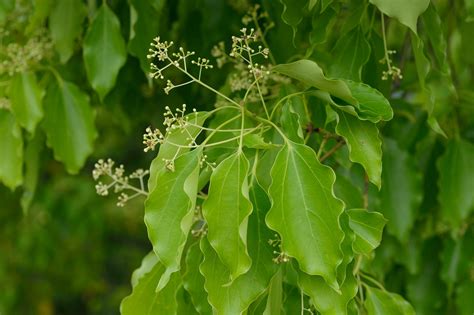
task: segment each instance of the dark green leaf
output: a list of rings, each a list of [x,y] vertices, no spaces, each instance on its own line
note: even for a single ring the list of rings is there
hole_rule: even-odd
[[[474,282],[468,280],[463,282],[460,286],[457,287],[456,301],[456,305],[459,311],[459,315],[472,315],[474,311],[474,298],[473,300],[474,292]]]
[[[293,33],[293,41],[295,38],[298,24],[302,21],[303,17],[302,11],[308,4],[308,0],[280,0],[280,2],[283,6],[283,11],[281,17],[283,21],[287,24],[292,27]]]
[[[387,221],[382,214],[364,209],[352,209],[346,211],[349,216],[349,226],[354,232],[356,238],[352,245],[355,253],[368,255],[376,248],[378,247],[382,239],[382,235],[383,229]]]
[[[38,85],[35,74],[31,72],[23,72],[15,75],[11,82],[11,86],[10,97],[12,109],[18,123],[30,133],[34,133],[37,124],[43,117],[42,99],[44,95],[44,90]]]
[[[84,163],[86,159],[93,149],[93,143],[97,135],[94,123],[94,115],[92,109],[89,104],[89,99],[87,95],[72,83],[65,81],[61,81],[51,84],[44,101],[45,107],[45,114],[44,127],[47,137],[47,143],[53,149],[55,158],[64,163],[68,172],[73,173],[77,173]]]
[[[4,183],[8,187],[13,190],[18,186],[22,184],[23,178],[22,172],[23,160],[23,140],[21,130],[12,113],[4,109],[0,109],[0,142],[1,146],[0,163],[0,181]]]
[[[94,89],[97,91],[101,99],[112,89],[115,84],[116,78],[120,69],[124,65],[126,58],[126,53],[125,42],[121,34],[119,21],[112,10],[107,5],[104,1],[89,27],[84,40],[84,46],[83,50],[84,62],[89,81]]]
[[[280,268],[272,279],[269,286],[268,290],[267,301],[265,309],[262,315],[280,315],[282,311],[283,296],[282,277],[282,272]]]
[[[268,226],[279,233],[281,237],[281,249],[284,254],[296,258],[302,271],[312,275],[321,275],[331,287],[337,289],[336,272],[337,267],[342,261],[342,253],[340,249],[344,234],[339,224],[338,219],[343,210],[343,203],[333,195],[333,189],[335,175],[331,168],[320,164],[314,151],[305,145],[289,142],[279,152],[271,171],[272,183],[268,191],[272,201],[272,207],[268,214],[266,219]]]
[[[25,152],[25,171],[23,183],[23,193],[20,202],[22,207],[23,213],[27,214],[29,208],[33,200],[38,182],[38,179],[40,171],[41,154],[43,149],[44,137],[43,133],[37,133],[32,140],[28,141]]]
[[[415,315],[415,312],[412,306],[399,295],[391,292],[383,291],[379,289],[371,287],[366,287],[366,299],[364,305],[369,315]]]
[[[289,140],[299,143],[303,143],[303,138],[302,127],[300,123],[298,114],[293,110],[291,98],[289,98],[282,107],[282,111],[280,120],[281,122],[282,128]]]

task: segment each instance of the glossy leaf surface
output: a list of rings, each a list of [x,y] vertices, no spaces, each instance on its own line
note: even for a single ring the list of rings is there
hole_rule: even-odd
[[[382,239],[382,235],[383,229],[387,221],[381,213],[368,211],[365,209],[352,209],[347,211],[349,218],[349,225],[355,234],[355,240],[352,245],[355,253],[368,255],[371,252],[378,247]]]
[[[22,173],[23,161],[23,141],[20,127],[17,123],[12,113],[4,109],[0,109],[0,141],[1,145],[0,164],[0,181],[4,183],[8,187],[13,190],[22,183],[23,177]]]

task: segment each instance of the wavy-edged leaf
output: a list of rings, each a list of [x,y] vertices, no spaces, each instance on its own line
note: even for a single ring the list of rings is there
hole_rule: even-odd
[[[316,9],[313,14],[312,19],[312,29],[309,37],[310,43],[314,46],[318,44],[326,42],[328,30],[331,29],[331,25],[334,23],[336,14],[335,10],[330,7],[322,12]]]
[[[310,86],[317,88],[343,100],[350,104],[355,105],[357,104],[357,100],[352,96],[351,91],[345,82],[340,80],[332,79],[327,78],[317,63],[310,60],[304,59],[292,63],[284,64],[280,64],[272,68],[273,71],[280,73],[302,82]]]
[[[86,15],[86,8],[82,0],[64,0],[60,1],[55,1],[49,16],[49,27],[52,40],[55,46],[56,51],[59,53],[61,63],[67,62],[72,55],[74,50],[75,40],[81,33],[82,29],[82,23]]]
[[[345,205],[345,209],[362,208],[364,207],[364,202],[362,193],[360,189],[354,185],[351,181],[341,174],[337,174],[335,183],[334,188],[335,195],[340,199],[344,201]]]
[[[212,247],[207,239],[201,239],[201,249],[205,258],[200,267],[201,272],[205,278],[205,287],[208,294],[208,299],[217,314],[243,314],[250,304],[258,298],[265,291],[276,271],[278,266],[272,262],[273,254],[273,248],[268,244],[268,240],[272,237],[272,233],[265,225],[264,219],[270,205],[268,198],[262,188],[258,184],[253,182],[250,191],[250,197],[254,206],[254,210],[249,218],[248,233],[249,254],[252,259],[252,265],[249,271],[239,277],[229,284],[228,280],[231,275],[229,271],[219,258],[216,252]]]
[[[212,309],[207,300],[207,294],[204,288],[205,281],[204,277],[199,270],[199,266],[203,259],[203,255],[199,246],[199,241],[190,246],[186,254],[185,265],[186,263],[186,272],[182,275],[183,281],[183,285],[185,289],[190,295],[193,304],[198,313],[202,315],[212,315]]]
[[[333,187],[335,180],[335,175],[331,168],[323,165],[319,162],[314,151],[309,147],[289,141],[279,152],[271,171],[272,183],[268,191],[272,201],[272,206],[266,218],[267,225],[281,235],[281,251],[298,261],[301,270],[311,275],[321,275],[331,287],[337,289],[336,270],[343,260],[340,246],[344,238],[344,234],[339,224],[339,217],[343,210],[343,203],[333,195]]]
[[[17,122],[30,133],[33,134],[39,121],[43,118],[42,99],[45,93],[43,89],[39,86],[34,73],[32,72],[23,72],[15,75],[11,82],[10,98],[12,111],[15,115]]]
[[[47,143],[53,149],[55,158],[64,163],[68,172],[73,173],[77,173],[84,164],[86,159],[93,149],[93,143],[97,135],[94,123],[94,115],[89,103],[89,97],[74,84],[66,81],[61,81],[51,84],[44,101],[45,109],[44,129],[47,136]]]
[[[370,56],[371,50],[369,43],[365,38],[362,28],[358,27],[339,38],[332,52],[333,58],[334,58],[329,72],[331,77],[344,78],[360,82],[361,78],[362,67],[368,62]]]
[[[199,172],[199,167],[202,150],[197,149],[186,153],[177,158],[174,163],[174,171],[169,171],[161,172],[157,178],[157,184],[154,189],[150,191],[145,203],[145,214],[144,219],[153,248],[161,263],[165,266],[166,270],[161,278],[157,289],[160,290],[166,285],[169,280],[170,275],[180,269],[181,257],[192,222],[196,201]]]
[[[268,291],[267,299],[265,309],[262,315],[280,315],[282,311],[283,296],[282,273],[281,269],[279,269],[272,279],[269,286]]]
[[[311,302],[319,313],[323,315],[343,315],[348,314],[348,304],[356,295],[358,291],[358,286],[355,277],[350,271],[345,280],[340,287],[339,292],[337,292],[326,283],[322,277],[318,276],[311,276],[299,270],[298,275],[298,282],[305,294],[309,295],[311,299]]]
[[[302,21],[303,17],[302,11],[308,4],[308,0],[280,0],[280,2],[283,6],[283,10],[281,16],[282,20],[293,29],[293,41],[295,38],[298,24]]]
[[[388,221],[387,226],[388,232],[396,237],[402,242],[406,242],[416,219],[418,209],[422,200],[422,187],[421,174],[414,158],[410,156],[407,152],[400,149],[397,143],[393,140],[386,138],[384,140],[384,149],[382,179],[382,188],[380,192],[380,210]]]
[[[369,315],[415,315],[415,312],[412,306],[405,300],[400,295],[368,286],[366,286],[366,299],[364,305]]]
[[[207,112],[197,112],[188,115],[184,118],[191,122],[185,127],[185,131],[177,130],[168,131],[165,137],[166,141],[159,147],[159,152],[151,164],[150,169],[150,176],[148,182],[148,191],[153,191],[157,183],[157,179],[160,173],[167,171],[165,160],[173,159],[190,150],[188,148],[175,146],[178,145],[185,146],[189,144],[189,137],[196,138],[201,131],[200,127],[209,116]]]
[[[239,276],[243,274],[249,270],[252,263],[251,259],[247,251],[247,225],[248,217],[252,211],[252,205],[249,199],[248,190],[247,174],[249,169],[249,163],[243,152],[240,151],[233,154],[220,163],[216,168],[211,176],[208,197],[202,205],[202,211],[208,225],[208,238],[210,243],[224,264],[230,271],[230,281],[234,281]]]
[[[417,35],[417,22],[418,18],[428,7],[430,0],[400,0],[396,1],[390,0],[370,0],[370,3],[374,4],[379,10],[390,17],[395,18],[401,23],[405,25],[411,29]]]
[[[130,54],[138,58],[140,62],[140,65],[145,74],[148,74],[150,70],[150,66],[148,58],[147,59],[148,50],[153,39],[159,32],[160,20],[162,16],[162,11],[165,1],[154,1],[132,0],[128,0],[130,7],[130,12],[131,16],[130,21],[131,28],[130,37],[128,44],[128,50]]]
[[[437,166],[440,174],[438,182],[439,192],[438,197],[441,207],[441,212],[444,220],[450,224],[454,228],[459,229],[464,221],[474,209],[474,196],[473,192],[474,182],[474,144],[461,139],[452,141],[449,143],[444,154],[437,160]]]
[[[381,185],[382,163],[382,142],[379,136],[379,131],[376,125],[368,121],[363,121],[353,116],[342,111],[338,111],[338,123],[336,127],[336,132],[345,139],[347,145],[349,150],[349,157],[351,161],[361,164],[367,172],[369,180],[373,183],[380,189]]]
[[[97,91],[101,99],[112,89],[115,84],[116,78],[120,69],[125,63],[127,54],[124,40],[121,33],[119,20],[111,9],[107,5],[104,1],[102,5],[97,12],[92,22],[89,26],[87,33],[84,40],[83,49],[84,64],[86,69],[88,79],[93,88]]]
[[[0,108],[0,142],[1,146],[0,163],[0,181],[12,190],[22,184],[23,178],[22,170],[23,162],[23,140],[20,127],[16,121],[14,115],[9,111]]]
[[[299,116],[294,110],[292,106],[292,102],[290,97],[285,103],[282,107],[282,111],[280,119],[282,128],[289,140],[299,143],[304,143],[303,138],[302,127],[299,121]]]
[[[27,142],[25,152],[25,170],[23,183],[22,187],[23,189],[23,193],[20,200],[20,203],[24,214],[27,214],[32,201],[35,194],[38,182],[39,173],[41,161],[41,154],[44,147],[44,137],[43,133],[36,133],[32,140]]]
[[[369,120],[374,123],[381,121],[387,121],[393,119],[393,111],[391,106],[389,102],[382,93],[366,84],[349,80],[343,80],[349,88],[353,97],[357,100],[358,104],[357,111],[359,116],[363,119]]]
[[[382,239],[383,229],[387,221],[380,212],[368,211],[365,209],[351,209],[346,211],[349,216],[349,226],[354,231],[356,238],[352,245],[355,253],[368,255],[370,253],[376,248],[378,247]]]
[[[133,288],[131,294],[123,299],[120,306],[120,311],[122,315],[169,315],[176,314],[177,306],[176,294],[181,284],[178,274],[174,274],[164,289],[158,292],[156,290],[157,283],[165,270],[165,268],[153,254],[150,254],[145,257],[141,267],[135,271],[132,277]]]

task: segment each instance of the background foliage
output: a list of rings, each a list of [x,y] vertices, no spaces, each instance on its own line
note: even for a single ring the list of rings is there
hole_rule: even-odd
[[[244,15],[252,4],[245,1],[104,1],[2,0],[0,4],[0,167],[0,217],[0,314],[116,314],[122,299],[131,292],[129,276],[150,249],[143,218],[143,201],[141,197],[129,202],[125,208],[115,207],[116,200],[97,198],[90,176],[95,159],[110,157],[130,170],[149,167],[154,154],[144,154],[141,139],[146,126],[161,126],[166,105],[190,104],[201,111],[214,109],[215,96],[195,85],[188,85],[168,95],[147,77],[149,70],[148,50],[153,38],[158,35],[208,57],[212,47],[223,40],[230,46],[230,37],[239,33]],[[306,59],[316,61],[328,77],[361,81],[382,92],[393,108],[394,119],[378,124],[383,142],[382,173],[376,169],[378,152],[360,151],[343,145],[325,162],[337,172],[336,195],[345,201],[348,209],[363,208],[381,212],[387,220],[382,243],[360,266],[392,292],[398,293],[411,303],[418,314],[472,314],[474,290],[474,236],[472,211],[474,207],[474,134],[472,33],[474,29],[474,3],[470,1],[400,1],[398,6],[391,5],[392,1],[282,1],[261,1],[274,26],[268,31],[267,42],[277,64]],[[324,110],[314,110],[300,131],[310,130],[309,144],[317,148],[325,138],[313,128],[328,129],[344,137],[349,144],[343,121],[336,126]],[[300,294],[287,264],[282,264],[272,283],[282,277],[284,292],[284,310],[288,315],[301,312]],[[206,82],[215,87],[224,86],[233,68],[206,73]],[[194,245],[189,248],[187,259],[194,266],[201,260],[199,248]],[[258,315],[266,305],[265,295],[250,307]],[[184,303],[204,314],[210,306]],[[366,136],[374,132],[362,124],[356,130]],[[178,294],[184,299],[194,292],[186,286]],[[366,291],[373,301],[380,296],[379,290]],[[377,315],[377,305],[366,305],[368,311]],[[328,149],[338,145],[334,139],[328,139]],[[308,96],[306,102],[313,104],[321,101]],[[173,79],[183,79],[180,73],[172,73]],[[380,11],[385,14],[383,27]],[[185,315],[190,309],[179,309]],[[301,88],[297,83],[289,89]],[[281,96],[294,92],[282,91]]]

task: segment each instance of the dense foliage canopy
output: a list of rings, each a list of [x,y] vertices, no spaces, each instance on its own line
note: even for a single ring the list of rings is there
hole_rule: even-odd
[[[103,0],[0,0],[0,304],[0,314],[117,314],[216,314],[474,314],[474,54],[474,0],[282,0],[278,1],[222,0]]]

